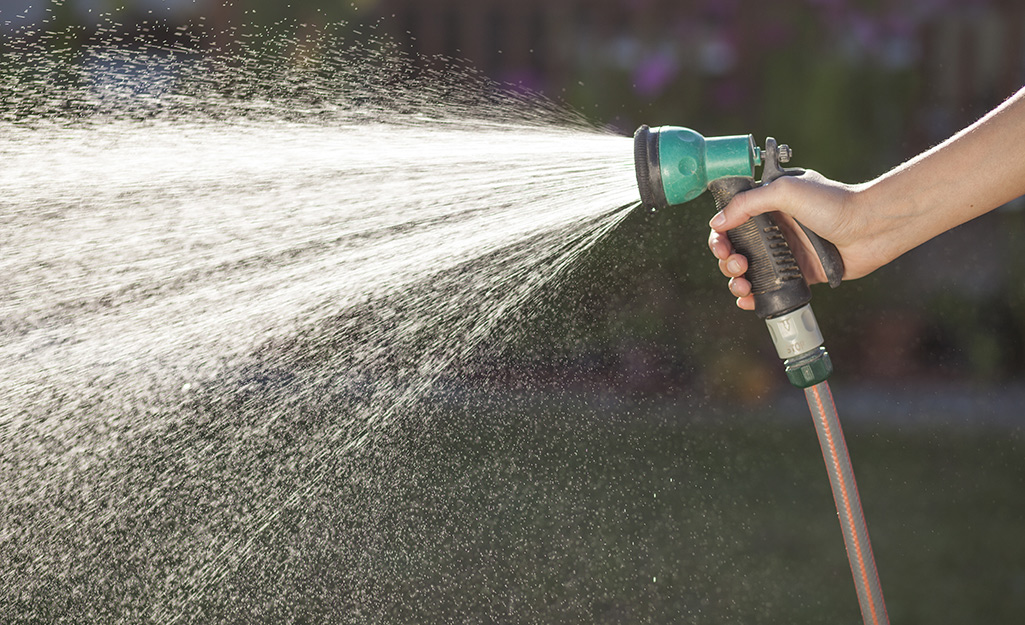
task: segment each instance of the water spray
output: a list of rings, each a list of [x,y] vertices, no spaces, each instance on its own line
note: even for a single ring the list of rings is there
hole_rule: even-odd
[[[865,625],[888,625],[888,619],[850,459],[827,379],[834,370],[810,302],[810,289],[784,235],[771,213],[756,216],[727,233],[734,248],[748,259],[747,278],[751,284],[756,314],[764,319],[791,384],[804,390],[816,429],[828,473],[863,618]],[[763,150],[755,145],[752,135],[743,135],[706,138],[691,129],[668,126],[653,128],[642,126],[634,134],[634,152],[637,183],[644,206],[664,209],[691,201],[708,189],[720,211],[738,194],[786,176],[804,173],[800,168],[781,168],[792,156],[790,148],[769,137]],[[844,273],[843,260],[835,246],[801,225],[822,264],[830,286],[838,286]],[[754,180],[757,166],[762,166],[761,182]]]

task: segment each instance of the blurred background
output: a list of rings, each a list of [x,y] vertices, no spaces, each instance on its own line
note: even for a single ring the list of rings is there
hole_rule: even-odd
[[[305,36],[341,22],[358,39],[368,28],[409,52],[420,67],[469,66],[514,90],[539,94],[577,109],[592,120],[629,136],[640,123],[686,125],[706,135],[752,133],[758,142],[771,135],[795,149],[794,163],[846,182],[866,181],[951,135],[1015,92],[1025,81],[1025,4],[1011,0],[785,0],[769,3],[742,3],[737,0],[360,0],[356,1],[186,0],[0,0],[0,28],[45,32],[73,25],[71,46],[84,43],[98,27],[216,54],[230,54],[241,33],[257,39],[267,26]],[[556,336],[570,336],[565,343],[523,346],[502,359],[533,357],[532,375],[554,361],[551,349],[584,368],[594,384],[644,392],[677,392],[681,385],[717,396],[737,391],[754,402],[786,385],[758,325],[732,309],[732,302],[703,245],[710,203],[697,201],[682,215],[637,215],[598,253],[590,272],[600,271],[603,285],[577,310],[561,295],[547,324],[572,319]],[[964,392],[985,396],[1019,386],[1025,369],[1025,291],[1019,272],[1025,251],[1021,199],[925,245],[869,277],[815,299],[841,379],[890,387]],[[310,46],[293,56],[296,63],[308,62],[318,51]]]
[[[498,597],[528,597],[534,608],[507,606],[526,623],[547,602],[538,622],[673,622],[665,615],[725,615],[719,622],[786,622],[756,617],[776,614],[812,622],[856,610],[821,462],[800,393],[788,386],[761,322],[737,309],[705,246],[712,201],[702,197],[680,212],[635,213],[534,308],[518,338],[463,374],[468,383],[531,390],[523,405],[458,405],[397,470],[394,487],[438,515],[436,541],[406,527],[425,522],[407,509],[381,520],[407,557],[381,588],[439,602],[434,608],[397,606],[392,620],[489,614],[494,606],[476,589],[473,573]],[[40,38],[67,26],[60,46],[84,46],[97,28],[133,35],[210,54],[230,55],[240,37],[291,29],[304,38],[341,21],[357,40],[371,30],[408,52],[417,68],[472,67],[508,88],[553,99],[626,136],[641,124],[690,126],[705,135],[752,133],[760,143],[769,135],[792,146],[795,164],[850,183],[870,179],[958,131],[1025,85],[1025,4],[1017,0],[578,0],[232,0],[0,0],[0,31]],[[815,287],[815,307],[836,367],[834,386],[842,418],[850,418],[849,438],[895,623],[1012,622],[1025,608],[1022,407],[1025,403],[1025,202],[1019,199],[914,250],[877,273],[839,288]],[[698,507],[673,512],[648,497],[647,476],[669,490],[670,474],[697,486],[686,494]],[[638,573],[684,561],[697,568],[661,589]],[[503,534],[483,522],[505,501],[514,512]],[[546,404],[545,391],[579,390],[574,404]],[[556,539],[559,532],[584,535],[592,551]],[[607,416],[602,428],[580,428],[579,414]],[[508,568],[480,562],[507,552],[520,554]],[[677,539],[696,530],[697,554]],[[319,53],[309,46],[292,57],[298,64]],[[689,410],[695,424],[681,430],[676,421]],[[552,425],[533,427],[538,414],[551,415]],[[673,463],[689,453],[691,474]],[[524,440],[514,458],[503,443]],[[523,545],[548,545],[541,556]]]

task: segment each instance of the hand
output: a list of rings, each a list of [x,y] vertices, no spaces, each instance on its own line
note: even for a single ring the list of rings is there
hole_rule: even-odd
[[[857,247],[842,245],[853,238],[849,234],[852,216],[852,199],[856,192],[855,188],[830,180],[813,171],[805,171],[802,175],[779,178],[769,185],[739,194],[711,223],[713,227],[709,239],[709,247],[719,261],[720,272],[730,278],[729,289],[738,298],[737,305],[743,309],[751,310],[755,307],[750,284],[743,276],[747,270],[747,258],[735,252],[725,232],[742,224],[751,216],[772,211],[808,282],[813,284],[826,281],[825,273],[807,237],[795,221],[794,216],[815,232],[837,245],[845,264],[844,279],[852,279],[867,274],[882,263],[872,258],[863,258]]]
[[[869,183],[853,186],[830,180],[811,170],[797,176],[783,176],[770,184],[739,194],[711,222],[710,246],[741,308],[754,309],[750,283],[742,277],[747,269],[747,259],[735,253],[725,233],[754,215],[773,211],[809,283],[825,281],[824,271],[796,220],[836,246],[845,264],[844,280],[862,277],[930,238],[1025,194],[1025,160],[1016,156],[1025,137],[1025,87],[1001,105],[947,141],[897,167]]]

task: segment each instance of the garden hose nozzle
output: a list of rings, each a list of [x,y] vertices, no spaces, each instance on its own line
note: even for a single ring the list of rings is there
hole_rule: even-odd
[[[765,150],[757,148],[751,135],[706,138],[687,128],[667,126],[652,128],[641,126],[634,135],[635,171],[642,203],[650,208],[666,208],[687,202],[699,196],[706,188],[711,191],[718,209],[722,210],[737,194],[771,182],[781,176],[802,174],[802,169],[781,169],[779,164],[787,162],[791,155],[789,147],[777,145],[773,138],[767,138]],[[825,380],[833,370],[817,322],[810,306],[810,290],[783,234],[772,215],[762,213],[727,233],[734,248],[748,259],[749,268],[745,276],[751,283],[756,315],[765,320],[791,383],[803,389]],[[818,255],[831,285],[838,285],[843,273],[843,262],[835,246],[802,226]],[[755,168],[762,164],[762,181],[755,182]]]
[[[833,369],[811,306],[809,287],[782,231],[771,213],[756,216],[727,233],[734,248],[748,259],[746,278],[750,281],[757,315],[765,320],[791,384],[804,389],[814,420],[829,478],[865,625],[890,625],[851,464],[827,380]],[[643,204],[652,208],[665,208],[690,201],[709,188],[720,211],[738,194],[788,175],[800,175],[801,169],[781,169],[778,163],[790,160],[790,150],[767,137],[765,150],[757,149],[750,135],[706,139],[690,129],[675,127],[650,128],[643,126],[635,133],[634,146],[636,177]],[[837,247],[801,226],[819,257],[831,286],[838,286],[844,269]],[[761,182],[754,181],[755,166],[763,165]]]

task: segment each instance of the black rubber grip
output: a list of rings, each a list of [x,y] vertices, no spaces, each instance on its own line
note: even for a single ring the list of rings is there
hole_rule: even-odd
[[[753,217],[727,234],[735,250],[748,259],[748,269],[745,276],[751,284],[755,302],[755,313],[761,318],[773,318],[792,311],[808,303],[811,298],[811,292],[784,236],[772,216],[767,213]],[[756,184],[752,178],[740,176],[719,178],[708,185],[718,210],[722,210],[736,194],[755,188]]]

